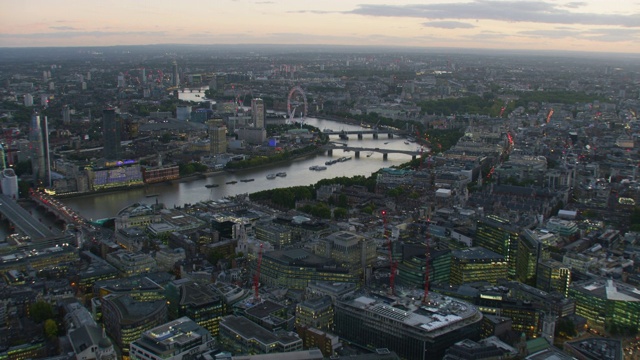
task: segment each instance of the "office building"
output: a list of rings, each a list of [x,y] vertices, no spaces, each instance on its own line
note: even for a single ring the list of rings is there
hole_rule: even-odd
[[[0,170],[2,170],[6,168],[7,166],[7,160],[6,153],[4,148],[0,143]],[[7,144],[8,147],[11,145]]]
[[[221,121],[217,120],[211,120],[207,122],[208,126],[210,146],[210,152],[211,156],[218,156],[227,152],[227,141],[226,137],[227,129],[225,125]]]
[[[183,121],[187,121],[190,120],[192,110],[192,106],[177,106],[176,109],[176,116],[177,120]]]
[[[468,248],[468,249],[451,251],[451,261],[450,284],[455,285],[461,285],[467,283],[486,281],[495,285],[499,279],[505,279],[507,275],[507,264],[503,256],[494,252],[481,247]]]
[[[133,341],[139,339],[143,332],[154,328],[167,322],[167,308],[165,300],[145,301],[137,301],[125,294],[110,294],[102,298],[102,314],[104,328],[107,334],[122,351],[123,356],[128,356],[130,345]]]
[[[178,65],[176,61],[173,61],[172,66],[172,85],[173,87],[177,87],[180,86],[180,82],[178,70]]]
[[[34,182],[38,187],[43,186],[47,184],[46,178],[47,174],[45,151],[45,145],[42,119],[39,114],[34,112],[32,116],[29,138],[30,155],[32,163],[32,171]]]
[[[571,358],[583,360],[584,359],[621,360],[625,359],[625,356],[622,341],[617,339],[603,338],[590,338],[564,342],[563,347],[564,352],[572,356]],[[627,359],[631,360],[633,358],[630,353]]]
[[[28,107],[32,107],[34,103],[33,96],[30,94],[25,94],[24,97],[24,106]]]
[[[62,113],[63,123],[66,124],[70,124],[71,119],[70,116],[71,111],[68,105],[64,105],[62,109]]]
[[[516,274],[518,245],[519,231],[517,227],[510,223],[509,221],[493,215],[490,215],[478,220],[477,224],[475,237],[473,241],[473,245],[482,247],[503,256],[508,266],[507,271],[510,279],[514,279]]]
[[[287,287],[285,288],[304,290],[310,281],[322,281],[355,283],[359,283],[359,277],[349,271],[347,267],[341,266],[329,258],[313,254],[306,250],[302,249],[295,249],[291,250],[280,250],[265,252],[262,259],[260,277],[260,282],[266,285]]]
[[[555,244],[558,239],[558,236],[547,231],[543,232],[535,230],[524,229],[518,240],[518,248],[516,268],[516,278],[523,283],[532,284],[536,275],[537,265],[539,261],[549,258],[548,247]]]
[[[169,314],[169,317],[174,319],[183,317],[187,317],[205,329],[213,336],[218,336],[220,319],[225,313],[226,307],[221,296],[206,284],[202,284],[189,279],[172,280],[165,288]]]
[[[132,253],[124,249],[109,253],[106,257],[106,261],[108,262],[120,271],[123,276],[131,276],[157,271],[157,264],[154,258],[150,254],[144,253]]]
[[[421,300],[411,301],[406,297],[392,304],[390,298],[379,298],[365,295],[357,296],[338,301],[335,306],[335,333],[345,340],[369,349],[386,348],[397,353],[401,358],[412,359],[439,359],[444,356],[445,350],[457,342],[468,338],[474,340],[478,339],[482,315],[474,305],[431,292],[429,303],[423,304]]]
[[[0,185],[1,193],[15,200],[17,200],[19,197],[18,178],[13,168],[7,168],[0,171]]]
[[[116,113],[115,109],[112,108],[103,110],[103,131],[104,153],[104,158],[107,160],[121,160],[122,155],[121,150],[121,123],[119,118]]]
[[[333,329],[334,313],[331,296],[326,295],[322,297],[306,300],[297,304],[296,307],[296,315],[295,319],[296,327],[302,326],[302,325],[322,330],[329,330]]]
[[[296,325],[296,331],[297,333],[303,341],[303,347],[309,349],[317,348],[321,351],[325,358],[330,358],[336,355],[338,350],[342,347],[339,337],[317,329],[303,325]]]
[[[640,332],[640,289],[634,287],[614,280],[589,280],[572,283],[569,288],[569,297],[575,299],[576,303],[575,313],[587,319],[587,322],[590,327],[602,331],[623,332],[627,331],[635,333]]]
[[[262,354],[284,352],[302,351],[303,343],[297,334],[284,330],[272,332],[264,328],[244,317],[232,315],[228,315],[223,318],[220,324],[220,342],[225,348],[237,355],[246,354]]]
[[[548,292],[557,292],[566,296],[568,296],[568,292],[571,280],[571,269],[561,262],[551,259],[539,261],[536,274],[536,287],[541,290]]]
[[[272,222],[260,222],[255,225],[255,238],[261,241],[265,241],[271,243],[275,249],[280,249],[287,246],[291,244],[292,238],[292,231],[286,227],[276,224]]]
[[[372,265],[376,258],[376,246],[374,240],[348,231],[338,231],[327,236],[321,241],[321,245],[318,251],[319,255],[327,257],[335,261],[341,267],[349,269],[349,272],[359,278],[363,278],[366,268]]]
[[[180,318],[143,332],[140,338],[131,343],[130,356],[131,360],[172,360],[193,359],[195,354],[201,354],[213,348],[215,344],[215,340],[208,330],[187,317]]]
[[[263,99],[259,98],[253,98],[251,104],[252,114],[251,112],[253,127],[256,128],[265,128],[265,108]]]

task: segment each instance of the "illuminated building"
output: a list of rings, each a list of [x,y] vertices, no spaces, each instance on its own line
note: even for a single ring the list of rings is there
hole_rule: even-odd
[[[305,300],[296,305],[296,311],[295,322],[297,327],[302,325],[322,330],[330,330],[333,328],[334,312],[331,296],[324,296],[319,298]]]
[[[316,348],[321,351],[325,358],[329,358],[335,355],[342,346],[338,336],[332,335],[318,329],[304,325],[296,325],[296,331],[297,333],[303,341],[303,347],[311,349]]]
[[[278,331],[274,332],[267,330],[246,318],[233,315],[229,315],[222,318],[220,325],[220,342],[225,348],[237,355],[246,354],[261,354],[283,352],[290,352],[302,350],[303,344],[302,340],[294,333],[286,331]]]
[[[503,256],[494,252],[481,247],[475,247],[467,249],[451,251],[451,266],[450,283],[453,285],[459,285],[473,282],[486,281],[496,285],[498,279],[506,279],[507,271],[507,265]]]
[[[352,232],[344,231],[338,231],[327,236],[320,242],[324,245],[324,249],[320,249],[319,254],[332,259],[341,267],[348,268],[350,273],[355,275],[359,278],[363,277],[367,267],[374,263],[376,256],[376,246],[374,241]]]
[[[555,241],[558,239],[557,235],[548,232],[532,231],[525,228],[518,240],[518,248],[516,270],[516,276],[519,281],[531,284],[535,278],[536,274],[537,265],[540,260],[547,259],[549,256],[547,249],[549,245],[555,245]]]
[[[119,118],[116,113],[115,109],[103,109],[103,131],[104,153],[104,158],[108,160],[120,160],[122,155],[121,150],[121,123]]]
[[[143,184],[142,174],[139,163],[137,164],[131,160],[120,162],[112,166],[102,168],[98,167],[94,168],[87,168],[86,170],[90,186],[94,190],[101,190],[113,188],[121,188],[142,186]]]
[[[140,338],[131,343],[130,355],[132,360],[175,360],[190,359],[194,358],[194,354],[200,354],[214,347],[215,341],[210,332],[206,329],[187,317],[180,318],[143,332]]]
[[[517,300],[510,297],[506,291],[498,290],[494,287],[481,290],[479,295],[474,302],[484,314],[499,316],[511,319],[511,328],[519,334],[523,333],[529,338],[534,338],[539,336],[542,329],[542,323],[543,311],[532,303],[527,301]]]
[[[473,246],[480,246],[499,254],[503,256],[507,264],[507,273],[510,278],[514,278],[516,274],[519,232],[517,227],[513,225],[508,221],[497,216],[491,215],[478,220],[475,237],[473,241]]]
[[[253,125],[254,128],[265,128],[265,108],[263,99],[259,98],[254,98],[251,102],[252,113],[251,113]]]
[[[174,318],[187,317],[208,331],[213,336],[218,336],[220,319],[226,313],[225,305],[221,297],[212,289],[207,284],[203,284],[187,279],[181,279],[170,282],[166,287],[166,293],[169,315],[170,318]]]
[[[31,119],[31,124],[29,136],[29,152],[32,163],[32,172],[34,179],[34,183],[38,186],[46,185],[46,179],[47,173],[45,153],[45,143],[43,135],[43,126],[41,116],[34,112]]]
[[[165,300],[159,300],[144,302],[137,301],[125,294],[112,294],[105,296],[102,300],[102,304],[103,324],[107,334],[121,350],[124,356],[128,356],[130,343],[138,339],[144,331],[149,330],[166,322],[167,320],[167,308]]]
[[[408,288],[424,288],[425,276],[425,255],[418,255],[402,261],[398,265],[398,273],[396,278],[399,284]],[[451,266],[451,250],[432,250],[429,259],[429,280],[431,284],[442,283],[449,283]]]
[[[273,245],[275,249],[280,249],[291,244],[292,233],[291,230],[283,226],[275,224],[271,222],[260,222],[255,225],[255,236],[257,240],[269,242]]]
[[[635,333],[640,331],[640,289],[614,280],[603,280],[590,280],[572,283],[569,289],[569,297],[575,299],[576,303],[576,308],[575,313],[587,319],[588,326],[599,330],[614,331],[623,331],[627,330]]]
[[[536,281],[536,286],[537,288],[547,292],[558,292],[568,297],[568,292],[571,279],[571,269],[560,262],[551,259],[547,259],[538,263]]]
[[[592,359],[615,360],[623,360],[625,357],[622,341],[618,339],[602,338],[590,338],[573,341],[564,342],[563,347],[564,352],[571,355],[573,359]],[[630,352],[629,359],[633,358]]]
[[[260,282],[266,285],[286,287],[292,289],[305,289],[310,281],[350,282],[354,283],[358,282],[358,276],[350,273],[348,268],[338,265],[331,259],[313,254],[303,249],[295,249],[293,250],[282,250],[266,252],[263,255],[260,276]]]
[[[337,335],[353,344],[370,349],[387,348],[397,353],[401,358],[412,359],[438,359],[443,357],[445,350],[458,341],[465,339],[478,339],[482,315],[474,305],[431,292],[428,304],[422,304],[421,300],[411,301],[404,298],[395,302],[390,298],[378,298],[371,296],[356,296],[339,301],[335,304],[335,331]]]
[[[139,274],[153,272],[158,268],[155,259],[150,254],[142,253],[132,253],[125,250],[118,250],[118,251],[110,253],[106,256],[106,260],[120,271],[123,275],[128,276],[138,275]]]

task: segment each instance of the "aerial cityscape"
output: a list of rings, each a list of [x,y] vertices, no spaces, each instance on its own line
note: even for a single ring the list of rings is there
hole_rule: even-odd
[[[158,5],[114,1],[110,7],[99,2],[0,5],[4,26],[0,42],[0,360],[47,359],[217,360],[222,359],[555,359],[640,359],[640,139],[640,103],[639,4],[605,6],[599,2],[455,1],[390,4],[329,1],[315,8],[295,2],[239,1],[208,3],[176,13],[173,2],[158,1]],[[103,13],[101,25],[86,19]]]

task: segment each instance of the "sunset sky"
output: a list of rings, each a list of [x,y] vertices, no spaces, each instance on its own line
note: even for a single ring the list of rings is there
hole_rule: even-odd
[[[412,1],[344,0],[265,0],[189,0],[185,1],[167,0],[140,1],[136,0],[42,0],[16,1],[2,0],[0,4],[0,47],[61,46],[98,46],[152,44],[297,44],[379,45],[431,47],[561,50],[599,52],[640,53],[640,0],[597,0],[575,1],[553,0],[416,0]]]

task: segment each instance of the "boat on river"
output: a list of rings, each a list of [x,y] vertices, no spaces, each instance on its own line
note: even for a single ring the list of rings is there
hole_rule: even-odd
[[[250,178],[252,179],[245,179],[239,180],[242,182],[251,182],[255,180],[256,179]]]
[[[265,176],[267,177],[265,178],[270,179],[274,179],[278,176],[277,175],[272,173]]]
[[[208,188],[214,188],[220,186],[217,184],[206,184],[205,187]]]
[[[225,183],[227,184],[237,184],[237,181],[233,180],[235,181],[231,181]]]
[[[286,177],[287,175],[287,173],[285,172],[280,172],[276,173],[276,176],[279,177]]]

